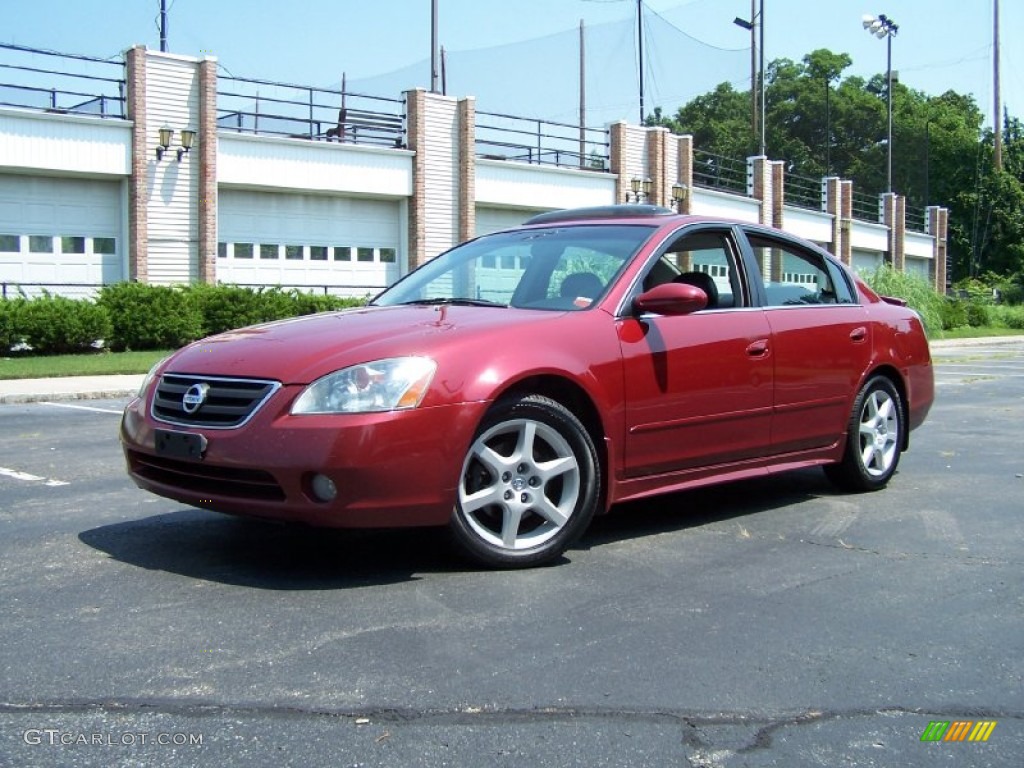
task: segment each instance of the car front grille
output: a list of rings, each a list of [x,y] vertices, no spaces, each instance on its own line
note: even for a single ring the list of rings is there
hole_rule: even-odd
[[[269,501],[285,501],[285,492],[271,474],[261,470],[222,467],[195,462],[190,462],[145,454],[135,451],[128,451],[128,458],[131,471],[146,480],[195,493],[208,494],[212,496]]]
[[[162,422],[179,425],[215,429],[231,429],[245,424],[281,385],[278,381],[170,374],[165,374],[161,378],[156,390],[152,406],[152,417]],[[196,395],[202,392],[201,403],[189,414],[185,400],[186,394]]]

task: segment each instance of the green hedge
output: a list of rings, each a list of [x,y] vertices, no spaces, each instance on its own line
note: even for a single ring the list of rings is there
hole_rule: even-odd
[[[23,353],[52,354],[82,351],[103,347],[118,351],[175,348],[205,336],[267,321],[364,305],[366,300],[305,293],[296,289],[264,288],[252,289],[229,285],[219,286],[200,284],[183,287],[155,286],[141,283],[123,282],[104,287],[96,300],[73,300],[48,294],[36,299],[21,298],[0,300],[0,352],[27,345]]]
[[[194,296],[186,289],[177,287],[155,286],[141,283],[123,282],[103,287],[97,303],[108,312],[112,325],[112,332],[106,340],[107,346],[116,351],[179,347],[202,336],[202,318]]]
[[[35,354],[45,355],[73,353],[93,349],[109,336],[111,329],[110,316],[92,301],[73,299],[47,294],[33,300],[17,299],[3,302],[4,308],[0,314],[0,341],[6,350],[21,344],[28,345]]]

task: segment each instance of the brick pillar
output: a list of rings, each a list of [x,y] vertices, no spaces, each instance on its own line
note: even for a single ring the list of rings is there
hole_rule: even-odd
[[[852,266],[852,236],[853,214],[853,182],[845,179],[841,184],[841,229],[843,230],[842,247],[840,258],[845,265]]]
[[[148,164],[146,133],[147,129],[146,110],[146,59],[144,46],[136,46],[127,50],[125,57],[127,94],[126,117],[132,121],[131,136],[131,174],[129,178],[128,226],[129,240],[127,246],[128,276],[131,281],[148,282],[148,239],[147,206]]]
[[[781,229],[783,226],[784,214],[784,183],[785,165],[783,161],[772,161],[769,163],[770,167],[772,194],[772,215],[771,222],[773,226]]]
[[[648,176],[652,181],[652,188],[650,196],[645,202],[651,204],[664,206],[668,205],[670,198],[666,160],[666,144],[669,133],[667,128],[658,127],[648,129],[646,133],[646,139],[648,147]]]
[[[905,271],[906,216],[906,197],[897,195],[896,204],[895,235],[894,240],[894,265],[897,271],[901,272]]]
[[[895,268],[896,236],[896,229],[895,225],[896,217],[896,197],[895,193],[884,193],[880,195],[880,222],[888,228],[887,237],[887,250],[884,258],[886,263]]]
[[[626,124],[623,120],[611,125],[609,131],[610,172],[616,177],[615,204],[621,204],[626,202],[626,194],[629,188],[629,181],[626,177],[626,153],[627,141]]]
[[[678,144],[678,166],[677,181],[685,187],[684,199],[680,207],[682,213],[688,214],[692,213],[693,207],[693,135],[676,136]]]
[[[409,205],[409,244],[408,267],[411,271],[426,261],[425,170],[425,117],[426,93],[422,88],[406,92],[407,133],[408,148],[414,152],[413,161],[413,187],[412,198]]]
[[[824,210],[832,217],[831,228],[831,242],[827,244],[828,251],[838,258],[841,258],[844,234],[842,223],[842,189],[841,180],[837,177],[827,177],[822,180],[824,203]]]
[[[216,283],[218,237],[217,232],[218,211],[217,162],[217,60],[212,57],[208,57],[199,63],[199,116],[198,133],[193,153],[198,153],[199,176],[198,185],[198,276],[199,282]]]
[[[761,202],[759,218],[759,222],[763,224],[771,224],[773,210],[771,181],[771,171],[768,159],[764,156],[754,156],[747,159],[748,177],[748,194]]]
[[[933,238],[933,263],[932,272],[933,286],[936,291],[942,294],[946,294],[947,274],[947,264],[948,210],[937,206],[927,208],[928,218],[928,230]]]
[[[458,228],[458,236],[460,243],[475,237],[475,157],[475,98],[469,97],[458,101],[458,171],[459,175],[458,206],[459,223]]]

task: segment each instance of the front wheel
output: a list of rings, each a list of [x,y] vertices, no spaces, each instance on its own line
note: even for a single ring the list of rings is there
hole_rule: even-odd
[[[826,475],[837,485],[845,489],[858,492],[879,490],[884,487],[895,472],[900,459],[903,440],[904,419],[900,395],[890,380],[882,375],[868,381],[855,399],[848,427],[844,456],[840,463],[825,466]]]
[[[600,470],[593,441],[582,423],[560,403],[538,395],[498,403],[483,422],[464,459],[451,526],[457,544],[473,559],[488,566],[510,568],[534,566],[554,560],[586,529],[596,510],[599,498]]]

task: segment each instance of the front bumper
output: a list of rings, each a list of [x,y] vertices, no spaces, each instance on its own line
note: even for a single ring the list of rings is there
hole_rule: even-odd
[[[122,419],[120,434],[129,474],[140,488],[186,504],[233,514],[335,527],[392,527],[446,524],[454,505],[463,460],[487,403],[465,403],[387,413],[292,416],[287,411],[302,387],[281,388],[243,427],[223,430],[181,427],[158,422],[149,414],[148,396],[130,402]],[[193,460],[157,451],[157,430],[171,430],[205,436],[203,458]],[[311,483],[316,473],[330,478],[338,492],[332,501],[318,500]]]

